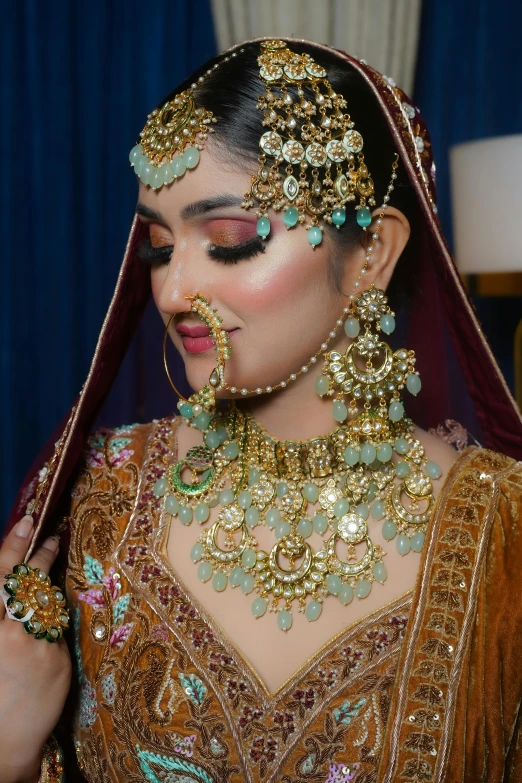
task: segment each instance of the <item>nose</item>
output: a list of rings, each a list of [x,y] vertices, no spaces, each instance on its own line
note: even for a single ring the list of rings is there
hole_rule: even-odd
[[[196,264],[190,263],[188,248],[180,249],[174,248],[158,293],[156,295],[156,304],[160,311],[170,316],[191,311],[191,303],[187,297],[195,294],[198,289],[198,276],[196,270]]]

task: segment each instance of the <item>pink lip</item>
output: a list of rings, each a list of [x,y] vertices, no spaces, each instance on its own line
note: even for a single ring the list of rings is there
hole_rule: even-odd
[[[182,324],[177,327],[176,331],[181,335],[184,349],[189,353],[201,353],[214,348],[209,328],[202,326],[198,326],[190,327]],[[236,328],[231,330],[227,330],[230,335],[237,331]]]

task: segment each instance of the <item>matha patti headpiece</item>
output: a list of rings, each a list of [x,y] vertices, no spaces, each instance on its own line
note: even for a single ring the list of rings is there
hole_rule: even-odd
[[[357,219],[360,226],[366,230],[372,219],[368,206],[375,206],[374,184],[364,160],[362,138],[349,114],[343,112],[347,105],[345,98],[334,91],[326,76],[326,70],[315,62],[309,54],[292,52],[285,41],[271,40],[261,44],[259,77],[265,82],[265,93],[256,103],[263,114],[262,125],[268,128],[261,136],[259,143],[261,150],[258,172],[253,176],[250,190],[245,196],[244,209],[257,208],[259,235],[266,238],[271,229],[266,213],[269,207],[277,211],[284,209],[284,222],[288,229],[306,221],[307,214],[311,218],[308,230],[308,239],[313,248],[322,241],[322,220],[339,228],[346,220],[345,204],[356,200]],[[297,99],[288,89],[297,89]]]
[[[148,115],[146,124],[140,134],[140,140],[130,152],[129,160],[140,180],[155,190],[172,183],[175,179],[184,175],[187,169],[193,169],[198,165],[201,151],[204,147],[209,134],[213,132],[212,124],[217,122],[212,112],[195,104],[194,91],[221,63],[217,63],[187,89],[168,101],[159,109],[155,109]],[[222,62],[227,62],[238,55],[235,51],[229,56],[225,57]]]

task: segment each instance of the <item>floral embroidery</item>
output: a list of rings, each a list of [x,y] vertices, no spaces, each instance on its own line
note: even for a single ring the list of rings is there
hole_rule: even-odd
[[[352,705],[350,701],[345,701],[340,708],[334,708],[333,715],[336,723],[342,723],[347,724],[351,723],[352,719],[357,716],[362,706],[366,703],[366,699],[362,698]]]
[[[352,765],[338,763],[330,764],[330,769],[328,777],[324,783],[349,783],[349,781],[353,781],[355,777],[355,771],[360,768],[360,764],[356,763]]]
[[[101,683],[102,695],[106,702],[113,705],[116,693],[116,684],[115,677],[113,673],[109,673],[102,678]]]
[[[193,674],[192,673],[187,676],[180,672],[178,676],[185,692],[189,697],[193,703],[198,705],[202,704],[207,688],[203,685],[202,681]]]
[[[90,436],[87,442],[86,462],[91,467],[103,467],[105,463],[106,459],[105,451],[107,451],[107,458],[111,467],[119,467],[129,460],[133,456],[134,451],[125,447],[132,443],[132,439],[123,437],[113,437],[128,432],[140,425],[136,424],[114,430],[110,430],[105,428],[101,428]]]
[[[80,727],[86,728],[92,725],[96,719],[97,711],[97,704],[95,691],[88,679],[83,674],[81,677],[79,699],[79,716],[78,718]]]

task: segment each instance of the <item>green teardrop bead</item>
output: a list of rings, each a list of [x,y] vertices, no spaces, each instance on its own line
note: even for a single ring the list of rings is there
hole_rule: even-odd
[[[322,534],[326,531],[328,527],[328,523],[327,519],[324,515],[320,514],[316,514],[313,519],[313,525],[314,531],[318,533],[318,534]]]
[[[255,586],[255,581],[254,577],[250,574],[246,574],[242,581],[241,585],[241,589],[244,594],[247,595],[252,592]]]
[[[191,559],[194,563],[199,562],[204,552],[204,546],[200,543],[195,543],[192,548],[190,555]]]
[[[228,488],[219,493],[219,499],[220,503],[224,506],[233,503],[235,498],[233,490]]]
[[[358,336],[360,330],[360,326],[359,321],[355,318],[351,317],[347,318],[344,324],[344,330],[347,336],[353,339]]]
[[[410,542],[411,549],[416,552],[421,552],[423,548],[425,539],[425,532],[417,532],[411,537]]]
[[[242,582],[245,575],[245,572],[241,566],[237,566],[230,572],[229,582],[231,587],[235,587],[239,586]]]
[[[286,209],[283,216],[283,220],[284,224],[287,228],[292,228],[298,223],[299,213],[298,211],[294,206]]]
[[[415,374],[409,374],[406,380],[406,387],[412,395],[416,395],[420,392],[422,384],[419,376]]]
[[[341,226],[345,223],[346,219],[346,210],[342,208],[333,210],[332,215],[332,221],[335,226]]]
[[[347,408],[344,402],[338,400],[334,402],[333,407],[333,418],[337,421],[341,423],[345,421],[348,416]]]
[[[153,488],[153,492],[155,496],[159,498],[164,496],[167,490],[168,486],[168,481],[162,478],[156,481]]]
[[[257,597],[253,602],[251,608],[252,614],[253,612],[254,617],[258,618],[264,615],[266,611],[267,607],[267,603],[266,599],[262,597]]]
[[[375,563],[373,569],[373,575],[376,581],[382,584],[386,580],[387,576],[387,571],[386,567],[382,561],[378,561],[380,562]]]
[[[360,452],[352,447],[348,446],[345,450],[344,455],[344,459],[345,463],[349,466],[355,466],[359,462],[360,456]]]
[[[222,592],[226,588],[228,580],[226,574],[222,572],[216,572],[213,577],[212,584],[213,589],[218,592]]]
[[[252,504],[252,496],[250,492],[246,490],[242,490],[238,496],[238,504],[241,508],[246,509],[250,508]]]
[[[388,335],[392,334],[396,326],[394,317],[390,314],[384,314],[380,320],[380,325],[383,332]]]
[[[315,601],[311,601],[307,606],[305,611],[305,615],[308,621],[312,622],[318,619],[322,611],[322,603]]]
[[[338,598],[341,603],[346,606],[352,602],[354,596],[354,592],[351,586],[347,584],[342,584],[342,585],[338,592]]]
[[[312,522],[306,518],[301,518],[297,526],[297,532],[305,538],[309,537],[313,530]]]
[[[325,375],[321,375],[316,378],[315,383],[315,390],[317,394],[321,397],[327,394],[330,388],[330,384],[328,379]]]
[[[193,512],[191,508],[186,506],[180,506],[178,513],[179,520],[185,525],[191,524],[193,517]]]
[[[363,463],[369,465],[375,461],[377,454],[376,448],[370,444],[364,444],[361,449],[361,459]]]
[[[255,551],[251,549],[245,549],[241,556],[243,567],[248,569],[253,567],[255,565],[257,557]]]
[[[355,590],[355,594],[358,598],[362,599],[368,596],[371,591],[372,584],[366,579],[361,579],[356,585]]]
[[[372,218],[370,210],[366,207],[361,207],[357,212],[357,222],[359,226],[363,228],[367,228],[372,222]]]
[[[168,495],[165,500],[165,508],[168,513],[175,515],[178,513],[180,506],[178,499],[173,495]]]
[[[257,233],[260,237],[265,238],[270,234],[270,228],[271,230],[270,222],[269,218],[265,217],[261,217],[257,222]]]
[[[435,462],[430,460],[425,464],[425,469],[428,476],[433,479],[438,479],[442,474],[442,470],[440,466]]]
[[[391,459],[393,451],[391,445],[388,443],[382,443],[377,452],[377,457],[379,461],[383,463],[387,462]]]
[[[371,510],[371,515],[376,521],[380,521],[383,517],[385,512],[385,503],[380,500],[373,503]]]
[[[409,553],[411,547],[410,540],[408,536],[404,534],[400,534],[396,540],[396,545],[398,553],[402,556],[404,556]]]
[[[203,411],[195,417],[194,422],[195,427],[201,431],[205,431],[208,427],[211,421],[212,417],[207,411]]]
[[[390,520],[386,520],[383,524],[382,529],[382,534],[384,538],[388,541],[392,540],[395,536],[397,532],[396,526],[394,522]]]
[[[410,448],[409,444],[407,440],[403,438],[400,438],[395,441],[394,448],[398,454],[403,455],[407,454]]]
[[[393,401],[389,407],[388,415],[391,421],[396,422],[401,420],[404,414],[404,407],[400,401]]]
[[[308,241],[312,247],[319,245],[322,241],[322,230],[316,226],[312,226],[307,233]]]
[[[245,512],[245,520],[248,527],[255,527],[259,522],[259,512],[258,508],[254,507],[248,507]]]
[[[199,579],[203,582],[207,582],[212,576],[213,570],[212,565],[208,562],[204,561],[199,564],[197,571]]]
[[[342,586],[341,578],[336,574],[328,574],[326,578],[326,585],[328,592],[334,595],[338,595],[339,592]]]
[[[286,631],[292,626],[292,622],[293,620],[291,611],[286,610],[280,610],[278,614],[277,620],[278,626],[281,630]]]
[[[265,517],[267,526],[272,529],[278,525],[281,521],[281,518],[279,510],[275,508],[270,508],[266,513]]]
[[[302,493],[304,497],[308,502],[313,503],[317,502],[319,495],[319,489],[316,484],[310,483],[306,483],[303,489]]]
[[[209,506],[205,503],[198,503],[194,511],[194,516],[196,520],[200,523],[205,523],[208,519],[210,514],[210,510]]]
[[[219,433],[216,431],[210,430],[205,433],[204,439],[206,444],[210,449],[215,450],[221,443],[221,439]]]

